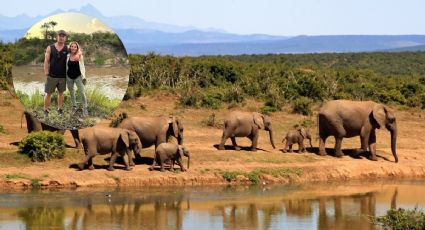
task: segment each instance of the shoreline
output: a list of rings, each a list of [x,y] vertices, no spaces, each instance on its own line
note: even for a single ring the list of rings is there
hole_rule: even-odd
[[[48,169],[44,171],[38,166],[31,166],[20,169],[16,168],[0,168],[0,185],[1,189],[31,189],[35,188],[46,189],[54,188],[105,187],[138,187],[187,186],[199,186],[204,185],[208,186],[239,185],[249,185],[256,184],[263,185],[280,184],[295,185],[299,184],[340,182],[374,180],[406,180],[425,179],[425,164],[414,164],[409,166],[396,164],[393,162],[359,162],[360,164],[367,163],[368,167],[358,171],[358,164],[344,164],[337,166],[324,165],[317,162],[316,163],[293,166],[290,164],[275,166],[269,170],[280,170],[285,169],[288,173],[279,175],[272,175],[271,171],[258,174],[258,181],[254,181],[251,177],[253,172],[258,172],[258,168],[254,168],[246,170],[230,169],[223,170],[219,169],[214,169],[209,172],[204,172],[200,168],[183,172],[176,173],[170,172],[148,171],[148,165],[137,166],[131,171],[127,171],[120,169],[111,172],[104,169],[87,170],[79,171],[73,168],[59,169]],[[301,170],[301,173],[293,173],[291,169]],[[228,176],[226,177],[225,173],[234,173],[233,177]],[[37,172],[30,175],[25,173],[26,171],[33,172]],[[373,163],[379,164],[376,168]],[[337,161],[341,159],[333,159]]]

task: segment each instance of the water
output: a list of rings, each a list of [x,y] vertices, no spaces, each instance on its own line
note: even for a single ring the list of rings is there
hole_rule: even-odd
[[[98,188],[57,191],[33,191],[11,192],[4,191],[0,193],[0,229],[239,229],[373,229],[377,228],[370,223],[368,217],[382,215],[391,207],[415,208],[413,207],[425,208],[425,182],[412,181],[410,182],[384,183],[352,183],[348,185],[329,184],[315,185],[289,186],[278,185],[274,186],[202,187],[113,188]]]
[[[86,69],[87,81],[86,90],[97,89],[101,92],[105,92],[107,97],[111,99],[122,99],[127,89],[129,77],[129,68],[116,66],[107,67],[93,66],[87,66]],[[31,96],[38,90],[40,92],[44,94],[44,86],[46,79],[42,66],[24,65],[26,66],[14,66],[12,69],[13,82],[15,90],[19,90]],[[76,87],[74,87],[75,91]]]

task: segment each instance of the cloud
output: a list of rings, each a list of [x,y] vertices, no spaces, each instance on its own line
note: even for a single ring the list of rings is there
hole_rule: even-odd
[[[93,32],[98,31],[103,31],[114,32],[111,29],[98,19],[96,18],[92,18],[89,23],[86,24],[86,26],[89,30]]]

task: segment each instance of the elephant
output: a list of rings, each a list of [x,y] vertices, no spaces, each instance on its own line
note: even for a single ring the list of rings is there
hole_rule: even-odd
[[[142,144],[142,148],[147,148],[153,145],[157,148],[159,144],[167,142],[170,136],[174,136],[177,140],[179,145],[183,145],[183,126],[181,121],[177,117],[173,116],[160,116],[158,117],[129,117],[122,120],[118,127],[136,132]]]
[[[224,145],[227,139],[230,137],[235,150],[240,150],[240,148],[236,142],[236,137],[248,137],[252,142],[251,150],[256,152],[259,134],[259,130],[262,129],[269,131],[269,136],[272,147],[275,148],[271,123],[269,117],[265,115],[255,112],[249,112],[233,111],[225,118],[222,138],[218,150],[225,150]]]
[[[287,131],[288,132],[285,137],[282,141],[282,143],[286,140],[285,146],[283,150],[283,153],[287,151],[292,152],[292,145],[297,142],[299,149],[298,153],[305,152],[304,139],[308,139],[310,144],[310,147],[313,147],[311,141],[311,136],[310,131],[303,128],[297,128],[299,129]]]
[[[86,157],[84,161],[78,164],[79,169],[83,170],[85,165],[88,164],[90,170],[94,169],[92,159],[95,155],[100,154],[104,154],[111,153],[111,157],[108,170],[113,171],[115,161],[118,155],[122,156],[127,170],[131,170],[129,162],[133,161],[124,157],[127,153],[128,158],[131,158],[128,153],[132,150],[137,154],[139,154],[142,147],[139,139],[136,133],[133,131],[118,128],[102,127],[91,127],[83,130],[82,133],[81,142],[83,146]]]
[[[375,161],[377,160],[376,153],[376,135],[375,130],[384,127],[391,133],[391,151],[397,164],[398,160],[396,151],[397,129],[396,118],[394,114],[387,106],[371,101],[332,100],[327,102],[322,106],[318,115],[319,131],[320,140],[319,153],[321,155],[326,155],[325,146],[326,137],[335,136],[335,152],[337,157],[342,157],[341,144],[344,137],[350,138],[348,137],[360,136],[361,145],[361,149],[366,152],[369,147],[370,154],[368,159]]]
[[[46,124],[41,122],[29,112],[25,111],[24,111],[21,117],[21,129],[22,127],[22,117],[25,116],[26,121],[27,125],[27,129],[28,133],[46,130],[48,131],[57,132],[63,135],[64,134],[66,130],[59,129]],[[80,144],[79,131],[78,129],[70,130],[70,131],[73,137],[75,144],[75,148],[78,148]]]
[[[155,153],[155,155],[154,160],[150,168],[148,169],[153,170],[155,165],[159,164],[161,168],[160,169],[161,172],[165,171],[164,167],[164,163],[167,161],[171,161],[171,166],[170,170],[174,172],[174,164],[177,160],[177,164],[181,167],[181,171],[186,171],[182,163],[183,156],[189,157],[188,158],[187,167],[189,170],[190,162],[190,154],[189,152],[184,146],[172,143],[162,143],[156,148]]]

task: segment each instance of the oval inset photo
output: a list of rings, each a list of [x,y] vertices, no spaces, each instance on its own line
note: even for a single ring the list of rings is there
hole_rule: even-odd
[[[24,37],[17,41],[12,72],[14,89],[16,93],[27,112],[43,123],[59,129],[78,129],[95,125],[98,121],[111,115],[124,96],[128,86],[129,72],[128,58],[125,48],[117,35],[107,26],[98,19],[90,16],[79,13],[68,12],[47,17],[32,26],[26,33]]]

